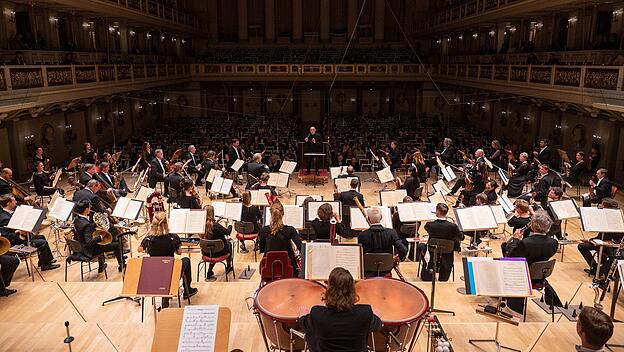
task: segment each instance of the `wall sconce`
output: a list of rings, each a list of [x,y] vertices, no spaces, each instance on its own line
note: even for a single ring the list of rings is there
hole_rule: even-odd
[[[109,26],[108,29],[109,32],[112,33],[116,30],[115,29],[113,26]]]
[[[356,98],[352,98],[354,97],[350,98],[350,102],[353,103],[357,102],[356,101]]]
[[[577,16],[574,16],[570,18],[569,17],[568,22],[569,26],[574,26],[578,21],[578,20]]]
[[[34,139],[35,135],[34,137],[34,134],[30,134],[32,135],[25,136],[24,138],[26,141],[30,141]]]
[[[70,124],[66,125],[65,126],[66,131],[67,130],[72,128],[73,126]]]
[[[233,98],[233,102],[237,102],[237,98]]]
[[[488,32],[490,36],[490,37],[494,37],[495,33],[496,33],[494,29],[493,29]]]
[[[461,42],[463,39],[463,34],[460,34],[458,37],[458,38]]]
[[[524,121],[529,121],[531,119],[529,115],[525,115],[523,118]]]
[[[99,116],[95,119],[97,120],[101,120],[104,118],[101,116]]]
[[[544,25],[543,22],[537,22],[535,25],[536,30],[540,30],[542,29]]]
[[[553,127],[555,127],[555,129],[562,129],[562,125],[557,124]]]
[[[450,36],[447,38],[447,42],[451,42],[451,37]]]
[[[15,20],[15,16],[16,12],[13,9],[9,8],[4,8],[4,12],[3,10],[4,15],[8,18],[9,22],[14,22]]]
[[[49,19],[50,24],[55,27],[58,25],[59,18],[58,20],[58,18],[54,16],[50,16]]]
[[[182,39],[181,42],[182,44],[186,44],[186,40],[184,39]]]
[[[136,32],[133,30],[129,30],[129,35],[132,36],[130,37],[135,36]]]
[[[165,39],[165,36],[161,34],[160,39],[162,41],[166,40]]]
[[[390,102],[390,98],[388,97],[386,97],[385,100],[388,104]]]
[[[146,38],[149,40],[152,36],[149,32],[147,33],[146,34]]]
[[[513,34],[514,33],[518,30],[517,29],[515,26],[513,26],[509,28],[509,32]]]
[[[441,39],[437,39],[436,42],[438,44],[442,43],[441,42]]]
[[[172,42],[176,42],[177,40],[177,38],[173,37],[171,38]]]
[[[270,96],[268,99],[267,97],[267,102],[271,103],[273,100]]]
[[[82,23],[82,26],[84,30],[88,30],[91,29],[92,26],[91,23],[85,21],[85,22]]]
[[[169,103],[170,102],[170,98],[166,97],[164,100],[165,103]]]
[[[593,134],[592,137],[597,140],[601,140],[601,136],[596,134]]]
[[[624,13],[624,9],[622,8],[620,8],[612,11],[614,19],[615,18],[620,16]]]
[[[479,35],[476,31],[475,33],[473,33],[472,37],[475,39],[477,39]]]

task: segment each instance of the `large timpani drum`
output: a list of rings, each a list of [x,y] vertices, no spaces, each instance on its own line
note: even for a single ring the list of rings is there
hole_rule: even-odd
[[[285,279],[274,281],[262,287],[255,293],[253,305],[267,349],[290,350],[291,345],[290,328],[298,328],[298,319],[303,307],[308,311],[315,305],[323,305],[322,298],[325,288],[318,282],[296,279]],[[294,350],[302,350],[305,345],[301,338],[295,337],[292,342]]]
[[[369,347],[374,351],[411,351],[421,321],[429,309],[428,300],[424,292],[412,284],[395,279],[379,278],[372,278],[356,282],[356,291],[360,299],[358,303],[371,305],[374,311],[380,318],[383,325],[381,331],[371,334],[369,341]]]

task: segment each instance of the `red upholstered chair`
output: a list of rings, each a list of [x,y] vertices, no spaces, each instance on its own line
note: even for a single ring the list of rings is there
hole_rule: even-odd
[[[618,187],[614,185],[612,185],[611,188],[611,198],[615,199],[615,197],[618,191]]]
[[[228,282],[227,271],[227,261],[230,257],[232,253],[226,253],[220,256],[216,256],[212,253],[222,253],[225,248],[224,242],[222,240],[218,239],[213,240],[201,239],[199,244],[201,249],[202,255],[201,261],[198,263],[197,278],[199,282],[199,276],[200,268],[203,264],[204,268],[204,276],[206,276],[207,267],[207,263],[212,264],[220,263],[224,265],[225,271],[225,278]],[[233,277],[236,278],[234,271],[232,271]]]
[[[236,232],[236,237],[239,242],[238,249],[240,253],[240,241],[253,241],[254,260],[257,261],[256,245],[256,241],[258,233],[254,232],[254,224],[250,222],[236,222],[234,225]]]
[[[270,251],[265,254],[260,263],[261,286],[272,281],[287,278],[292,278],[294,274],[294,270],[287,252],[285,251]]]

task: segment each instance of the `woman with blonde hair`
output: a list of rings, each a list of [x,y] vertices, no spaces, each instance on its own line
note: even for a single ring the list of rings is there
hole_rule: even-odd
[[[412,155],[413,161],[413,163],[416,168],[416,173],[421,183],[426,181],[427,176],[426,175],[428,171],[424,158],[420,150],[416,149]]]
[[[374,314],[371,306],[366,304],[356,304],[359,299],[355,290],[354,280],[348,270],[337,266],[330,272],[327,289],[323,296],[324,306],[313,306],[308,315],[302,316],[299,320],[304,329],[311,351],[349,351],[358,352],[367,351],[367,341],[370,332],[380,330],[382,325],[380,318]]]
[[[206,221],[205,232],[199,235],[201,239],[210,240],[221,240],[224,244],[224,250],[218,253],[206,253],[202,252],[202,255],[207,256],[217,257],[230,254],[227,260],[226,271],[226,275],[233,270],[232,255],[231,257],[232,250],[231,243],[227,240],[232,231],[232,225],[229,221],[227,229],[215,220],[214,209],[212,205],[207,205],[202,208],[206,213]],[[206,277],[207,282],[212,279],[214,275],[213,270],[215,263],[210,263]]]
[[[284,211],[283,205],[279,202],[274,202],[270,208],[271,220],[270,225],[263,227],[260,231],[259,236],[259,246],[261,253],[265,254],[271,251],[286,251],[288,254],[294,270],[294,276],[298,276],[298,269],[293,244],[296,246],[297,250],[301,251],[302,243],[298,231],[293,227],[288,225],[284,225],[283,221]]]
[[[179,236],[176,234],[169,233],[167,214],[164,212],[156,212],[153,217],[148,234],[142,241],[137,250],[141,253],[146,252],[151,256],[155,256],[174,257],[176,254],[181,255],[180,247],[181,243]],[[182,276],[184,284],[184,293],[183,297],[186,299],[194,295],[198,292],[197,288],[192,288],[191,267],[190,259],[186,257],[182,257]],[[163,298],[162,305],[166,309],[169,305],[169,298]]]

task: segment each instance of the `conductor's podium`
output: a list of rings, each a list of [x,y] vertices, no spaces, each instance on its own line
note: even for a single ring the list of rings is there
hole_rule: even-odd
[[[319,169],[319,174],[317,175],[312,171],[308,174],[308,169],[300,169],[298,175],[298,182],[308,184],[320,184],[324,185],[324,184],[329,182],[329,173],[327,169]]]

